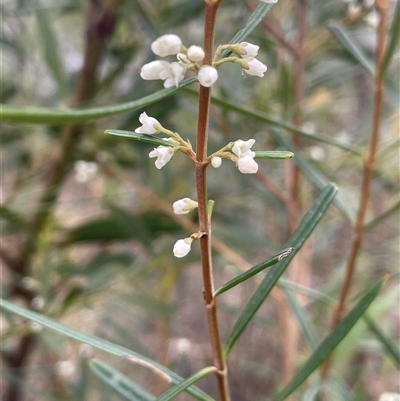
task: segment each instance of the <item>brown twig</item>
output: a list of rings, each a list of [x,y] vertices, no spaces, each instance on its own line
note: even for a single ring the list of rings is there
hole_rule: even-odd
[[[331,323],[332,330],[341,320],[345,312],[346,306],[346,301],[349,295],[355,271],[357,258],[362,242],[364,231],[364,224],[370,196],[370,190],[373,177],[376,160],[376,156],[379,139],[380,123],[383,107],[384,85],[383,77],[381,72],[386,48],[387,34],[386,35],[388,0],[376,0],[376,9],[380,17],[377,35],[376,54],[376,72],[374,87],[374,105],[372,129],[368,152],[364,162],[364,166],[362,184],[357,219],[354,227],[349,258],[348,259],[345,278],[342,286],[337,306],[334,311]],[[330,358],[328,358],[323,365],[321,374],[323,378],[327,378],[330,366]]]
[[[199,232],[207,233],[200,238],[200,244],[204,291],[204,298],[206,305],[207,319],[211,346],[215,365],[217,369],[216,374],[221,401],[230,401],[228,385],[227,367],[223,354],[219,331],[217,315],[217,304],[214,295],[214,290],[211,251],[211,228],[207,210],[207,204],[206,165],[209,120],[209,116],[211,93],[211,88],[200,86],[199,95],[197,136],[196,145],[196,183],[199,219]],[[223,0],[205,0],[204,52],[205,51],[204,65],[211,65],[213,56],[213,47],[215,23],[218,8]]]

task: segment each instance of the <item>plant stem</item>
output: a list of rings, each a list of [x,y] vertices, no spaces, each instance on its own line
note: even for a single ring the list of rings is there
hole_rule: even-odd
[[[376,76],[374,86],[374,104],[372,130],[368,153],[364,161],[364,168],[357,220],[353,232],[350,254],[347,264],[345,278],[341,290],[337,306],[334,311],[331,323],[331,329],[337,326],[345,313],[346,303],[350,290],[355,271],[357,257],[359,252],[363,237],[364,231],[364,225],[370,194],[370,190],[373,177],[376,160],[376,156],[379,138],[380,124],[383,106],[384,84],[383,77],[381,73],[387,41],[386,31],[387,19],[388,0],[376,0],[376,9],[380,18],[377,34],[376,57]],[[330,364],[330,358],[328,358],[323,365],[321,374],[324,379],[328,376]]]
[[[196,181],[199,221],[199,231],[208,234],[200,237],[200,245],[204,292],[209,333],[214,362],[217,369],[216,374],[221,401],[230,401],[228,385],[227,367],[223,354],[219,331],[217,315],[217,303],[214,294],[214,289],[211,254],[211,227],[207,212],[207,205],[206,164],[207,151],[209,116],[211,94],[211,88],[207,88],[200,85],[199,95],[198,120],[196,147]],[[216,16],[218,8],[223,0],[205,0],[204,52],[205,51],[204,65],[212,65],[214,32]]]

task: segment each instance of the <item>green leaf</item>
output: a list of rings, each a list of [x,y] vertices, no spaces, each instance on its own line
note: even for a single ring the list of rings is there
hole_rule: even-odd
[[[287,151],[256,151],[255,154],[255,158],[258,159],[287,159],[292,158],[295,156],[293,152]]]
[[[181,393],[187,389],[193,384],[202,378],[211,373],[215,371],[215,367],[208,367],[202,369],[172,388],[156,399],[156,401],[166,401],[173,400],[177,395]],[[212,398],[209,399],[212,400]]]
[[[393,206],[388,209],[388,210],[369,222],[364,226],[364,230],[367,231],[372,229],[378,225],[387,218],[400,209],[400,200],[398,200]]]
[[[300,128],[292,124],[279,119],[274,118],[258,110],[251,109],[247,108],[242,105],[236,105],[219,98],[213,97],[211,98],[212,103],[218,105],[223,109],[235,111],[239,114],[246,116],[271,126],[280,127],[292,133],[296,133],[304,137],[324,143],[326,143],[351,152],[360,157],[363,157],[362,153],[357,149],[351,145],[342,142],[324,134],[303,129]],[[193,90],[186,88],[184,92],[193,96],[197,96],[197,92]]]
[[[400,37],[400,4],[398,1],[397,3],[392,23],[389,35],[389,41],[386,52],[383,62],[381,70],[381,77],[383,77],[388,67],[397,47]]]
[[[3,122],[12,122],[20,124],[48,124],[59,125],[77,123],[81,123],[135,110],[143,108],[169,96],[181,88],[197,81],[197,78],[190,78],[181,82],[179,88],[174,87],[166,89],[163,89],[145,97],[118,105],[85,109],[64,109],[39,108],[33,107],[16,107],[5,105],[0,105],[0,117]]]
[[[307,379],[329,355],[348,333],[355,324],[363,315],[380,291],[386,279],[382,279],[369,290],[365,294],[355,306],[330,334],[323,340],[314,352],[303,366],[297,373],[290,383],[275,396],[271,401],[283,401]]]
[[[214,295],[216,296],[221,294],[252,277],[268,267],[269,267],[277,263],[290,254],[295,248],[289,248],[280,252],[269,259],[258,264],[254,266],[245,272],[239,275],[223,285],[217,290],[216,290]]]
[[[92,359],[89,363],[89,366],[93,373],[114,390],[120,395],[128,400],[133,401],[155,401],[155,396],[154,396],[129,379],[123,374],[117,370],[105,363],[96,359]]]
[[[67,89],[66,84],[67,80],[63,65],[59,52],[59,46],[57,42],[56,36],[47,16],[47,12],[41,8],[36,8],[36,16],[39,30],[43,44],[46,62],[51,73],[58,86],[60,97],[65,97],[67,93]]]
[[[89,345],[95,348],[116,356],[137,360],[141,364],[157,371],[162,372],[170,377],[173,384],[178,384],[184,379],[172,371],[155,361],[129,349],[115,344],[95,336],[87,334],[73,328],[60,323],[50,318],[40,314],[18,306],[4,299],[0,299],[0,309],[16,314],[24,318],[35,322],[49,329],[67,337]],[[196,387],[187,388],[187,392],[199,400],[204,401],[214,401],[212,398]]]
[[[387,354],[392,360],[398,369],[400,369],[400,352],[390,339],[379,329],[371,318],[367,314],[363,317],[369,329],[376,337],[382,345],[385,350]]]
[[[159,145],[173,147],[174,145],[164,139],[152,135],[140,134],[135,132],[122,130],[116,130],[110,129],[105,131],[105,134],[113,135],[115,136],[126,137],[133,140],[151,144],[157,146],[161,146]]]
[[[328,28],[334,37],[348,52],[353,58],[357,61],[373,76],[375,75],[375,68],[374,64],[370,61],[359,47],[353,41],[348,33],[338,22],[333,22],[328,25]]]
[[[286,244],[287,247],[294,247],[295,249],[274,268],[269,271],[239,317],[230,335],[225,348],[225,354],[228,355],[236,342],[244,331],[280,277],[284,272],[295,255],[310,235],[326,211],[328,207],[334,198],[337,190],[333,185],[328,185],[323,191],[310,209],[303,218],[299,226],[293,235]]]

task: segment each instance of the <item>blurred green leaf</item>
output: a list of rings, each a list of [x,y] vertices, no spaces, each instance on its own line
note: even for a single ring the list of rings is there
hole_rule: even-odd
[[[400,37],[400,3],[397,2],[393,19],[389,35],[389,40],[385,56],[383,62],[381,72],[382,77],[383,77],[389,65],[392,58],[395,53]]]
[[[323,191],[303,218],[294,234],[287,243],[285,247],[291,247],[296,248],[287,257],[277,264],[277,266],[269,271],[250,300],[245,307],[242,313],[239,317],[227,341],[225,348],[225,354],[228,355],[236,342],[247,327],[262,304],[280,277],[284,272],[293,258],[317,225],[325,213],[336,194],[337,190],[333,185],[328,185]]]
[[[287,151],[255,151],[255,158],[258,159],[287,159],[292,158],[295,156],[293,152]]]
[[[25,229],[26,227],[27,223],[24,218],[16,212],[12,210],[12,209],[5,205],[0,205],[0,219],[7,221],[10,225],[11,232],[19,231]]]
[[[307,379],[329,355],[342,340],[362,316],[379,293],[386,279],[387,278],[382,279],[370,289],[365,294],[349,313],[342,320],[334,330],[325,338],[287,386],[283,389],[275,396],[273,397],[272,401],[283,401]]]
[[[216,296],[220,295],[225,292],[239,284],[247,280],[260,272],[265,269],[277,263],[290,254],[295,248],[289,248],[280,252],[269,259],[258,264],[254,266],[245,272],[239,275],[223,285],[217,290],[216,290],[214,295]]]
[[[174,87],[160,90],[154,93],[139,99],[114,106],[99,107],[87,109],[58,109],[27,107],[16,107],[5,105],[0,105],[0,116],[3,122],[12,122],[20,124],[48,124],[59,125],[85,122],[102,118],[143,108],[164,98],[169,96],[181,88],[197,81],[197,78],[190,78],[181,82],[179,88]]]
[[[155,400],[158,401],[169,401],[174,399],[178,395],[187,389],[196,382],[204,377],[209,374],[215,371],[215,367],[208,367],[202,369],[180,383],[174,386],[162,395]],[[215,400],[210,397],[209,400]]]
[[[157,362],[152,360],[124,347],[109,342],[93,335],[86,334],[73,328],[60,323],[50,318],[40,314],[18,306],[4,299],[0,299],[0,309],[20,316],[24,318],[35,322],[66,337],[71,338],[113,355],[121,357],[129,357],[134,360],[137,359],[139,363],[146,365],[167,375],[171,378],[173,384],[177,384],[182,383],[183,379],[167,368]],[[196,387],[190,387],[186,391],[200,401],[212,401],[212,398]]]
[[[66,97],[67,91],[67,87],[66,85],[67,81],[61,58],[59,52],[59,46],[52,25],[49,21],[46,10],[41,8],[36,8],[36,16],[39,30],[43,44],[46,63],[58,87],[60,98]]]
[[[173,147],[174,145],[164,139],[150,135],[143,134],[139,134],[135,132],[122,130],[116,130],[110,129],[105,131],[105,134],[123,137],[126,137],[133,140],[151,144],[157,146],[168,146]]]
[[[389,357],[390,357],[398,369],[400,369],[400,352],[390,339],[381,331],[371,318],[367,314],[363,317],[369,329],[375,336],[379,341]]]
[[[132,401],[154,401],[155,397],[140,386],[129,379],[123,374],[109,365],[101,361],[93,359],[89,362],[89,366],[93,373],[109,386],[126,399]]]
[[[364,230],[367,231],[372,229],[378,225],[389,217],[394,213],[400,209],[400,201],[399,199],[396,203],[385,212],[378,216],[374,219],[369,222],[364,226]]]

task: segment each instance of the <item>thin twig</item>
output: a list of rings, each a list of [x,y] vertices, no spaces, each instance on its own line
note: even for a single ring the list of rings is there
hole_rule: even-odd
[[[364,166],[362,184],[357,218],[353,233],[350,252],[346,268],[346,275],[341,290],[337,306],[334,311],[331,323],[332,330],[341,320],[345,312],[346,306],[346,301],[349,295],[355,272],[357,258],[362,242],[364,231],[364,224],[370,196],[370,190],[376,162],[376,156],[379,140],[380,124],[383,106],[384,84],[381,72],[386,48],[387,34],[386,35],[387,18],[388,0],[376,0],[376,9],[380,18],[377,34],[376,55],[376,69],[377,73],[375,77],[374,90],[374,105],[372,129],[368,153],[364,161]],[[330,357],[324,363],[321,374],[323,378],[327,378],[330,366]]]

